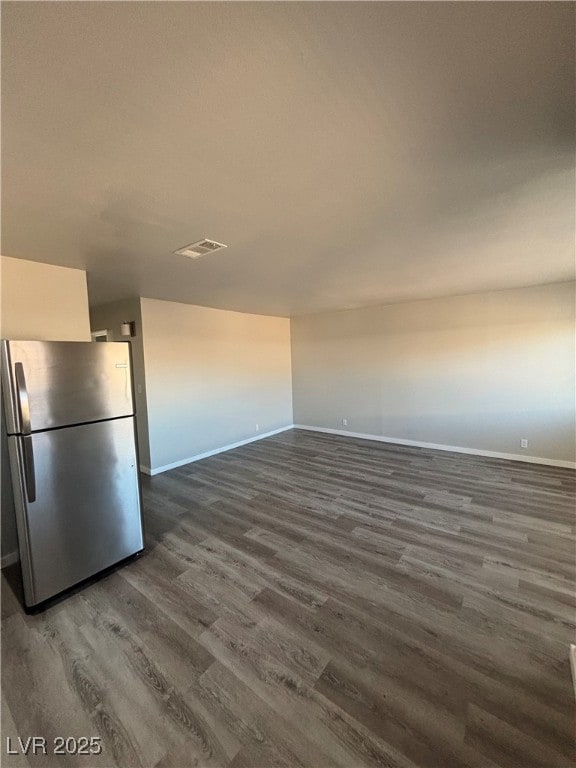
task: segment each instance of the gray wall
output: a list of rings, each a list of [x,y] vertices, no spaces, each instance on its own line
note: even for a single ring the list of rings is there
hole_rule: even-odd
[[[574,344],[575,340],[574,282],[295,317],[291,320],[294,415],[294,423],[386,437],[574,462],[575,394]],[[520,448],[521,438],[530,440],[527,451]]]
[[[286,318],[253,315],[143,298],[141,302],[152,469],[187,460],[201,454],[290,425],[292,421],[290,338],[290,321]]]
[[[140,458],[140,464],[148,467],[150,463],[150,452],[148,434],[148,421],[142,326],[141,306],[139,298],[133,298],[90,308],[90,323],[92,331],[108,330],[108,341],[129,341],[132,348],[132,355],[138,435],[138,443]],[[124,321],[135,321],[136,335],[132,338],[121,336],[120,327]]]

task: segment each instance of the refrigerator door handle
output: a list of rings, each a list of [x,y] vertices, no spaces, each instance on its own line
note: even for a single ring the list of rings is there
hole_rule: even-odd
[[[25,483],[27,498],[29,503],[36,501],[36,493],[35,470],[33,443],[33,437],[30,435],[26,435],[22,437],[23,457]]]
[[[17,396],[21,421],[21,432],[25,435],[29,435],[31,431],[30,412],[29,400],[24,372],[23,364],[17,361],[14,365],[15,381],[16,379]]]

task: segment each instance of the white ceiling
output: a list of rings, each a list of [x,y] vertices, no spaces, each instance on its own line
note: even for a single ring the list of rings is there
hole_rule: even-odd
[[[252,312],[282,315],[572,279],[574,272],[574,5],[570,3],[363,3],[11,2],[2,4],[3,80],[3,255],[87,269],[92,304],[138,295]],[[196,262],[170,252],[205,236],[229,244],[228,248]]]

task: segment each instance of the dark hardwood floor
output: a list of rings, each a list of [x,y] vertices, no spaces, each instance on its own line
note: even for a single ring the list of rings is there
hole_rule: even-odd
[[[3,765],[196,767],[200,766],[421,767],[552,768],[574,765],[573,733],[574,699],[567,646],[573,641],[576,615],[574,471],[419,449],[293,430],[143,481],[149,552],[144,557],[37,616],[24,615],[4,575],[2,613]],[[100,756],[6,756],[6,738],[35,736],[52,740],[57,736],[100,736],[104,750]]]

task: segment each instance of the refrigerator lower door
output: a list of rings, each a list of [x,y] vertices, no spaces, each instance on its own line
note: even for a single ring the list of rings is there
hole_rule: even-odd
[[[18,535],[26,605],[32,607],[144,548],[133,417],[129,417],[22,436],[10,436],[9,441],[11,471],[15,494]]]

